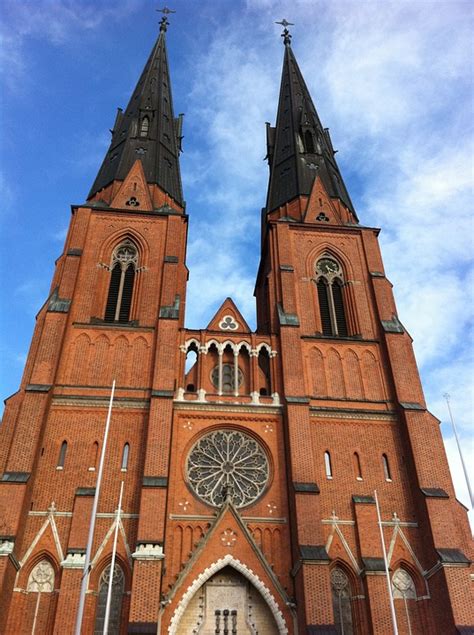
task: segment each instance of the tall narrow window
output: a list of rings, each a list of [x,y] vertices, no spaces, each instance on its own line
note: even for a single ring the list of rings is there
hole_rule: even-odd
[[[305,150],[307,153],[311,153],[314,154],[315,150],[313,136],[310,130],[306,130],[304,134],[304,140]]]
[[[362,475],[360,459],[359,455],[356,451],[353,455],[353,462],[354,470],[357,480],[362,480]]]
[[[386,456],[388,455],[384,454],[382,456],[382,461],[385,479],[386,481],[390,481],[392,480],[391,475],[388,457]]]
[[[99,445],[97,441],[92,445],[91,458],[90,465],[88,469],[90,470],[88,471],[94,471],[97,467],[98,456],[99,450]]]
[[[26,611],[22,620],[22,632],[27,633],[42,633],[51,632],[52,627],[51,622],[51,613],[55,606],[54,597],[55,573],[52,565],[47,559],[43,559],[35,565],[29,576],[26,589],[27,595],[30,599],[30,606],[32,610]]]
[[[325,470],[326,475],[327,479],[332,479],[333,475],[332,471],[332,467],[330,454],[327,450],[324,454]]]
[[[61,446],[58,458],[57,468],[62,469],[64,468],[67,449],[67,442],[63,441],[61,445]]]
[[[338,262],[331,258],[325,256],[318,261],[316,265],[316,276],[318,297],[322,331],[323,335],[347,337],[348,331],[343,293],[343,279],[342,270]]]
[[[118,635],[121,631],[122,600],[124,591],[124,575],[120,566],[115,564],[113,576],[111,581],[111,567],[109,564],[102,573],[99,583],[99,590],[97,602],[97,607],[95,620],[94,635],[103,635],[105,614],[107,599],[108,584],[112,584],[112,594],[110,612],[108,634]]]
[[[149,118],[146,116],[142,119],[140,131],[140,136],[142,137],[146,137],[148,136],[149,128]]]
[[[334,305],[334,316],[336,324],[337,330],[337,334],[344,337],[347,337],[348,333],[343,301],[342,283],[340,279],[335,279],[332,284],[332,293]]]
[[[331,571],[331,582],[333,605],[334,617],[336,632],[340,635],[353,635],[353,627],[351,601],[351,591],[349,578],[341,568],[337,567]]]
[[[129,453],[130,447],[128,443],[127,442],[124,446],[122,456],[121,469],[126,472],[128,465]]]
[[[405,617],[407,624],[407,630],[409,635],[411,635],[413,631],[413,625],[416,630],[416,603],[417,595],[415,585],[413,580],[409,573],[403,569],[399,568],[394,573],[392,577],[392,593],[394,600],[403,599]],[[413,617],[415,617],[415,624],[412,624]]]
[[[104,320],[108,322],[119,322],[124,323],[129,321],[133,293],[134,281],[138,260],[138,253],[136,247],[131,241],[127,240],[119,245],[113,253],[111,269],[111,277],[107,302],[105,312]]]
[[[324,279],[320,279],[317,284],[318,296],[320,312],[322,327],[322,331],[324,335],[332,335],[333,333],[329,304],[328,287],[327,283]]]

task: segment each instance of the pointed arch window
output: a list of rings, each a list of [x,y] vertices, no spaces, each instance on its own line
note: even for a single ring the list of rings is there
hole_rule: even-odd
[[[304,144],[306,153],[314,154],[315,152],[315,148],[313,135],[311,131],[307,129],[304,133]]]
[[[98,458],[99,452],[99,443],[96,441],[92,444],[91,457],[90,465],[88,469],[89,471],[93,471],[96,469],[97,465]]]
[[[143,137],[147,137],[149,132],[149,120],[148,116],[144,116],[142,120],[140,130],[140,136]]]
[[[27,586],[27,592],[48,593],[52,593],[54,590],[54,582],[55,576],[53,567],[49,561],[45,559],[43,559],[34,567],[29,576]]]
[[[353,627],[351,601],[352,596],[350,582],[348,577],[341,567],[335,567],[331,573],[331,585],[333,605],[334,617],[336,632],[340,635],[353,635],[354,632]]]
[[[127,470],[129,457],[130,447],[129,443],[126,443],[123,448],[122,459],[121,464],[121,468],[122,472]]]
[[[67,441],[64,440],[61,445],[60,451],[59,453],[57,465],[57,469],[62,469],[64,468],[67,450]]]
[[[356,475],[356,479],[359,480],[364,480],[362,479],[362,475],[361,464],[359,455],[356,451],[353,455],[353,461],[354,471]]]
[[[382,461],[385,479],[387,481],[392,481],[391,473],[390,468],[389,461],[387,455],[384,453],[382,456]]]
[[[124,573],[119,565],[115,564],[112,580],[110,580],[111,567],[110,563],[104,570],[100,578],[94,631],[94,635],[102,635],[103,633],[108,587],[112,582],[112,595],[109,622],[108,631],[110,635],[120,634],[122,606],[122,602],[124,591]]]
[[[105,312],[104,320],[108,322],[117,322],[124,323],[129,322],[135,276],[137,270],[138,258],[138,251],[136,247],[130,240],[126,240],[115,249],[112,257],[111,270],[111,276],[109,290]]]
[[[318,261],[316,265],[316,280],[320,314],[322,330],[323,335],[347,337],[348,333],[345,305],[344,306],[343,279],[342,268],[336,260],[325,256]]]
[[[392,577],[392,595],[394,600],[403,600],[406,623],[407,623],[407,630],[410,635],[416,628],[416,624],[411,624],[414,616],[416,622],[416,609],[413,602],[409,602],[417,599],[417,595],[415,585],[413,580],[409,573],[404,569],[398,568],[394,573]]]
[[[326,451],[324,454],[325,472],[327,480],[328,479],[332,479],[333,477],[332,467],[331,458],[329,451]]]

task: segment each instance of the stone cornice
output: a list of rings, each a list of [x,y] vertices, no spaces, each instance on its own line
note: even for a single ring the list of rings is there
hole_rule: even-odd
[[[108,407],[110,400],[110,396],[94,396],[72,395],[57,395],[52,397],[52,405],[55,406],[94,407],[102,408]],[[119,409],[123,408],[132,409],[148,409],[150,405],[149,399],[144,399],[129,397],[114,397],[114,409]]]
[[[314,406],[310,406],[310,417],[324,418],[347,419],[355,420],[359,419],[366,420],[373,420],[391,422],[396,422],[398,419],[396,413],[384,411],[376,411],[352,409],[336,408],[325,408]]]
[[[175,401],[173,406],[174,410],[183,410],[187,411],[192,410],[196,410],[202,412],[210,411],[213,412],[234,412],[238,413],[247,412],[254,414],[279,414],[282,410],[282,405],[275,406],[271,405],[252,404],[248,403],[244,404],[232,403],[215,403],[211,402],[201,403],[196,401],[182,402]]]

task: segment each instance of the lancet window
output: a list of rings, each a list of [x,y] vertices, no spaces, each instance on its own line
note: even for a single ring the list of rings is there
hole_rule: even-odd
[[[403,600],[405,617],[407,625],[407,630],[410,635],[416,629],[416,625],[412,623],[414,617],[416,622],[416,612],[413,614],[413,604],[408,601],[412,600],[416,600],[417,596],[414,581],[408,572],[402,568],[398,568],[394,573],[392,577],[392,593],[394,600]]]
[[[146,116],[142,119],[140,131],[140,137],[144,137],[148,136],[149,128],[149,118]]]
[[[108,631],[108,635],[119,635],[121,623],[122,601],[124,592],[124,573],[119,565],[115,563],[114,572],[112,578],[112,588],[110,612]],[[104,631],[104,623],[107,599],[108,588],[110,581],[111,566],[109,564],[104,570],[100,578],[94,631],[94,635],[102,635]]]
[[[115,249],[112,257],[111,270],[111,276],[108,296],[105,313],[104,320],[108,322],[128,322],[130,318],[130,314],[134,283],[138,262],[138,252],[136,247],[130,240],[126,240]]]
[[[344,285],[342,268],[337,261],[332,258],[325,256],[318,261],[316,265],[316,280],[320,314],[323,335],[332,336],[339,336],[346,337],[348,333],[346,314],[344,303],[343,285]]]
[[[329,451],[324,452],[324,458],[325,470],[326,478],[331,479],[333,478],[333,476],[331,458]]]
[[[362,480],[362,475],[361,464],[359,455],[356,451],[353,455],[353,464],[354,470],[356,477],[357,480]]]
[[[127,470],[129,457],[130,447],[129,443],[126,443],[123,448],[121,465],[121,469],[124,471]]]
[[[306,154],[307,153],[315,154],[315,149],[313,135],[311,131],[310,130],[306,130],[304,134],[304,142]]]
[[[67,450],[67,442],[63,441],[61,445],[60,451],[59,453],[57,467],[62,469],[64,468]]]
[[[384,472],[384,476],[386,481],[390,481],[392,480],[391,475],[390,466],[388,458],[386,454],[382,454],[382,463]]]
[[[331,573],[331,582],[334,618],[336,628],[336,632],[340,635],[353,635],[352,609],[351,606],[351,591],[350,582],[348,577],[341,567],[335,567]]]

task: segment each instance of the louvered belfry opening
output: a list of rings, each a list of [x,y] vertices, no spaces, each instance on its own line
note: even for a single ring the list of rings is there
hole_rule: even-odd
[[[104,320],[108,322],[112,322],[115,320],[115,316],[117,304],[119,290],[121,277],[121,268],[120,263],[117,262],[114,266],[111,273],[111,277],[109,290],[106,308],[105,313]]]
[[[347,323],[343,292],[344,280],[342,267],[330,254],[325,254],[316,264],[316,278],[318,298],[321,321],[321,326],[322,334],[326,336],[341,337],[347,337],[349,334]]]
[[[343,299],[342,284],[340,280],[336,279],[332,285],[332,291],[334,306],[335,320],[337,328],[337,333],[339,336],[346,337],[348,336],[348,332],[345,312]]]
[[[304,144],[306,153],[314,154],[315,150],[313,136],[310,130],[306,130],[304,134]]]
[[[138,258],[138,253],[135,246],[130,240],[126,240],[117,247],[113,254],[112,260],[110,284],[104,317],[104,321],[109,322],[114,322],[125,323],[129,321],[131,310],[135,277]]]
[[[130,313],[134,281],[135,276],[135,272],[133,264],[130,264],[125,271],[124,280],[121,302],[119,314],[119,322],[125,322],[129,321],[130,317]]]
[[[321,278],[317,284],[318,296],[321,320],[322,328],[323,335],[332,335],[333,333],[330,312],[328,292],[328,287],[326,282]]]

